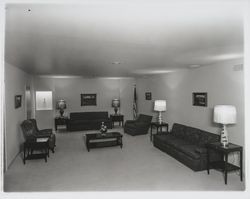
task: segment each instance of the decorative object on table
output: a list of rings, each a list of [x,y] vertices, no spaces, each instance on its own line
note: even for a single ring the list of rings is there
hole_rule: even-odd
[[[145,99],[148,100],[152,100],[152,96],[151,92],[146,92],[145,95]]]
[[[22,101],[22,95],[15,95],[15,107],[16,109],[20,107],[21,107]]]
[[[113,99],[112,102],[112,107],[114,108],[115,114],[116,115],[117,115],[118,109],[120,106],[120,100],[118,99]]]
[[[97,105],[97,101],[96,97],[97,99],[97,94],[81,94],[81,106],[95,106]]]
[[[52,91],[36,91],[36,110],[53,110],[52,101]]]
[[[100,131],[101,133],[101,134],[105,135],[105,134],[107,131],[107,126],[104,125],[104,122],[102,122]]]
[[[206,108],[207,104],[207,93],[205,92],[194,92],[193,95],[193,106],[205,106]]]
[[[58,100],[56,104],[56,109],[60,110],[60,115],[63,119],[64,109],[66,109],[67,108],[66,103],[66,101],[62,99],[60,100]]]
[[[236,109],[234,106],[228,105],[216,105],[214,108],[214,122],[219,123],[223,125],[221,133],[221,139],[220,141],[222,146],[224,147],[228,146],[229,141],[228,140],[228,133],[226,127],[226,125],[231,124],[235,124],[236,122]]]
[[[162,112],[165,111],[166,111],[166,100],[155,100],[154,107],[154,111],[158,111],[159,113],[157,120],[160,124],[161,124],[163,120],[162,119]]]

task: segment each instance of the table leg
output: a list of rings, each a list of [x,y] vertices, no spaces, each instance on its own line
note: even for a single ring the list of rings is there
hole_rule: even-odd
[[[151,126],[150,137],[150,141],[152,141],[152,124]]]
[[[225,177],[224,175],[225,180],[225,184],[227,184],[227,168],[228,158],[228,154],[225,154],[225,162],[224,169],[224,173]]]
[[[241,149],[240,154],[240,177],[242,182],[243,178],[243,167],[242,169],[243,163],[243,159],[242,161],[243,156],[243,152]]]
[[[208,148],[207,151],[207,172],[209,176],[210,163],[210,152]]]
[[[26,150],[26,144],[24,143],[23,156],[23,163],[25,164]]]

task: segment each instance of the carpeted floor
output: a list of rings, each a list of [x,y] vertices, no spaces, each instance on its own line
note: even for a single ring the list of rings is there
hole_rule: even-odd
[[[209,176],[206,171],[198,172],[194,172],[173,158],[154,147],[149,138],[149,135],[133,136],[123,134],[123,130],[120,128],[115,130],[122,132],[123,136],[123,148],[117,147],[111,147],[92,149],[87,153],[84,141],[84,134],[88,132],[61,132],[56,134],[57,138],[57,145],[55,153],[50,155],[47,164],[43,159],[33,160],[28,160],[24,166],[21,155],[17,157],[9,169],[5,174],[4,181],[4,190],[7,192],[31,192],[71,191],[176,191],[199,190],[203,191],[218,190],[224,191],[231,190],[244,190],[244,182],[241,182],[238,173],[231,173],[228,177],[228,185],[224,184],[222,173],[211,169]]]

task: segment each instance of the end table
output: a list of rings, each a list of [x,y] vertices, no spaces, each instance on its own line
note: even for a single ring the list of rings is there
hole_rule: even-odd
[[[67,129],[67,126],[69,118],[67,117],[57,117],[54,119],[55,125],[55,129],[57,132],[57,126],[60,125],[65,125]]]
[[[209,174],[210,167],[211,168],[218,169],[224,172],[224,180],[226,185],[227,183],[227,173],[231,171],[240,170],[240,178],[241,182],[243,178],[243,173],[242,169],[243,163],[242,164],[243,152],[243,147],[239,146],[235,144],[229,143],[230,144],[226,147],[223,147],[220,142],[217,142],[213,143],[209,143],[206,145],[207,149],[207,173]],[[240,152],[240,164],[239,166],[233,165],[235,164],[228,163],[228,155],[233,152]],[[210,150],[212,150],[222,155],[222,159],[221,161],[217,161],[211,162],[210,159]]]
[[[162,122],[163,123],[155,122],[151,122],[150,129],[151,127],[150,136],[150,140],[152,141],[153,134],[152,131],[153,127],[156,127],[157,131],[158,134],[159,131],[158,131],[160,127],[160,132],[162,133],[162,127],[166,127],[167,129],[167,133],[168,131],[168,123]]]
[[[124,115],[120,114],[111,114],[110,116],[112,123],[112,129],[114,126],[114,122],[119,122],[119,126],[122,124],[123,127],[124,119]]]

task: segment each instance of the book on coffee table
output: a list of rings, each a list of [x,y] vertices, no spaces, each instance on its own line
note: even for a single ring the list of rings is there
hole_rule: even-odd
[[[37,137],[36,142],[47,142],[49,138],[38,138]]]

